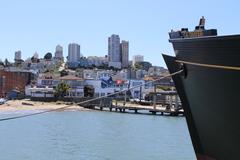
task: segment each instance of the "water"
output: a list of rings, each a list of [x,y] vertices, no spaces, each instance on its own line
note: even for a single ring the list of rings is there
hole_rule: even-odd
[[[140,160],[138,159],[151,160],[159,159],[168,160],[191,160],[196,158],[192,146],[184,117],[151,116],[147,115],[122,114],[116,113],[91,111],[81,112],[65,112],[54,112],[27,118],[2,122],[0,124],[0,159],[7,160],[21,159],[28,160],[91,160]]]

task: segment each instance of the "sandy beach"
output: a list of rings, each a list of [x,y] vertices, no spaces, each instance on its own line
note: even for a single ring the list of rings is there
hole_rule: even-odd
[[[23,99],[25,100],[10,100],[5,103],[6,104],[0,105],[0,113],[2,112],[6,112],[26,110],[48,110],[55,109],[67,106],[70,106],[66,108],[60,111],[66,110],[71,111],[87,111],[88,109],[82,107],[75,104],[70,104],[66,102],[43,102],[31,101],[27,99]]]

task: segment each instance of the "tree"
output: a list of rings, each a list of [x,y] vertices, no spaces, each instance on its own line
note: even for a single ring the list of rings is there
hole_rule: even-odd
[[[152,64],[150,62],[144,61],[142,62],[136,62],[134,66],[134,68],[138,70],[139,69],[145,70],[148,71],[151,66],[152,68]]]
[[[70,88],[70,86],[66,83],[63,82],[59,83],[57,87],[55,89],[55,95],[57,98],[60,97],[64,97],[64,96]]]
[[[4,62],[5,67],[9,67],[10,65],[10,63],[7,58],[6,58]]]
[[[134,68],[137,69],[141,69],[143,67],[138,63],[137,62],[134,64]]]
[[[52,58],[52,53],[49,52],[45,54],[44,59],[47,60],[51,60]]]
[[[91,85],[85,85],[84,88],[84,97],[94,97],[94,87]]]
[[[4,63],[1,59],[0,62],[0,66],[4,66]]]
[[[34,63],[39,63],[41,61],[33,56],[31,58],[31,62]]]

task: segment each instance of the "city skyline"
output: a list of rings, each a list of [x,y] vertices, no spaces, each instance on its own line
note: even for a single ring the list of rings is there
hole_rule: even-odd
[[[38,55],[40,54],[36,51],[31,55],[29,57],[23,58],[22,57],[22,51],[20,50],[15,51],[13,56],[14,56],[12,63],[13,62],[16,60],[21,60],[25,61],[30,58],[32,57],[36,57],[42,60],[47,53],[51,53],[53,57],[57,58],[62,59],[67,62],[75,62],[79,61],[81,56],[84,57],[105,57],[110,55],[104,55],[100,56],[92,55],[85,56],[81,54],[80,47],[81,47],[79,44],[75,43],[70,43],[66,46],[67,48],[67,54],[64,58],[63,53],[63,48],[65,47],[58,44],[57,44],[55,48],[55,51],[51,52],[48,52],[42,55]],[[118,53],[120,57],[117,58],[119,58],[119,62],[123,63],[122,66],[124,68],[128,67],[130,61],[134,60],[134,57],[136,56],[140,56],[144,57],[144,55],[137,55],[133,55],[131,59],[129,56],[129,42],[125,40],[121,40],[121,43],[119,35],[111,34],[118,37],[119,39],[119,53]],[[8,58],[0,59],[2,61],[3,61]],[[69,61],[68,59],[69,57]]]
[[[63,52],[65,58],[67,55],[67,45],[73,41],[81,45],[81,51],[84,56],[102,56],[107,55],[107,45],[106,40],[108,36],[114,33],[119,35],[130,42],[129,57],[139,54],[144,55],[145,60],[159,66],[166,66],[160,54],[162,53],[173,55],[172,45],[168,42],[168,32],[172,29],[176,30],[187,26],[191,31],[197,25],[200,17],[205,15],[206,21],[206,28],[217,28],[219,35],[232,34],[239,33],[240,24],[237,20],[240,15],[237,11],[238,1],[232,0],[225,2],[203,0],[200,5],[191,1],[181,2],[175,1],[171,2],[167,1],[131,1],[131,2],[124,0],[120,2],[114,2],[109,0],[97,1],[91,0],[87,2],[72,0],[66,2],[52,1],[44,1],[33,2],[25,0],[21,1],[10,0],[1,2],[0,16],[2,20],[0,43],[2,44],[0,48],[1,57],[2,61],[6,58],[13,62],[13,56],[16,51],[21,50],[23,59],[32,56],[35,51],[42,57],[48,52],[54,53],[57,44],[64,46]],[[201,7],[201,4],[208,4]]]
[[[42,53],[44,54],[38,55],[40,54],[36,51],[30,55],[28,56],[30,57],[23,58],[21,57],[25,57],[21,50],[16,50],[12,55],[14,58],[11,57],[10,59],[2,57],[1,56],[0,60],[3,61],[6,59],[11,60],[11,62],[14,62],[16,58],[18,60],[22,60],[24,61],[32,57],[37,55],[39,59],[44,58],[44,57],[47,53],[51,53],[53,57],[58,58],[62,58],[65,60],[63,61],[68,61],[67,56],[68,58],[69,54],[71,51],[69,53],[69,46],[76,45],[80,47],[80,45],[76,43],[70,43],[65,47],[68,49],[66,54],[68,55],[64,56],[63,56],[63,52],[64,46],[58,44],[55,46],[55,50],[52,52]],[[123,53],[124,57],[120,57],[122,62],[123,61],[124,61],[128,63],[130,61],[133,60],[134,56],[138,55],[140,54],[132,55],[132,59],[128,54],[128,49],[129,45],[128,41],[124,40],[122,40],[120,44],[120,49],[125,51],[121,51],[120,53]],[[83,53],[80,51],[80,55],[78,59],[79,60],[81,56],[84,57],[104,57],[108,56],[107,54],[103,55],[89,55],[85,56],[81,54]],[[127,65],[123,67],[125,67],[128,65],[126,64],[124,65]],[[139,55],[142,56],[144,55]],[[129,61],[127,61],[128,59]]]

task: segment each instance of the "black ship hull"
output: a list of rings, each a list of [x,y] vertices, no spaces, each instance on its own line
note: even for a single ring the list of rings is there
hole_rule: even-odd
[[[181,39],[174,39],[170,41],[173,45],[176,57],[164,55],[164,59],[171,74],[183,68],[184,69],[183,73],[172,77],[174,81],[183,105],[189,130],[197,159],[240,159],[240,107],[239,103],[240,95],[240,35],[236,35],[234,36],[221,36]]]

